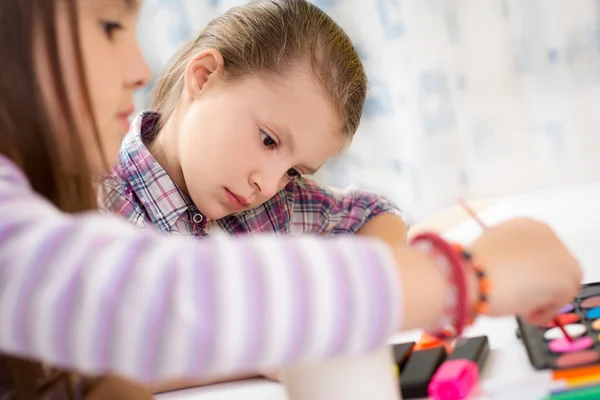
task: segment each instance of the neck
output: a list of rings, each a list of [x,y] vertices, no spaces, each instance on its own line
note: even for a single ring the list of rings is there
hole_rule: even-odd
[[[188,195],[187,187],[183,175],[178,153],[178,141],[177,128],[175,123],[176,117],[175,118],[176,110],[162,127],[154,141],[147,146],[149,150],[156,160],[180,189]]]

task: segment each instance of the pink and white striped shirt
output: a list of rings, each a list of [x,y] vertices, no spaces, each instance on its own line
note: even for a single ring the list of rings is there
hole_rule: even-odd
[[[333,238],[256,236],[232,237],[217,236],[200,241],[179,237],[166,237],[152,230],[135,229],[117,217],[98,213],[89,213],[75,216],[62,213],[32,190],[22,172],[9,160],[0,155],[0,351],[24,356],[90,374],[99,374],[109,371],[148,381],[180,376],[198,376],[256,370],[302,361],[363,352],[380,345],[401,325],[401,289],[395,262],[386,245],[373,239],[342,236]]]

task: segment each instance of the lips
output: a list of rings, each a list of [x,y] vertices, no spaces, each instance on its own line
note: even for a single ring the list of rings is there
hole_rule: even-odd
[[[118,117],[122,119],[128,119],[133,112],[134,112],[133,108],[126,110],[117,114]]]
[[[225,194],[229,205],[233,210],[237,211],[241,211],[249,205],[249,202],[244,198],[243,197],[236,194],[227,189],[225,189]]]
[[[134,108],[130,108],[126,110],[117,114],[117,117],[121,124],[123,128],[124,132],[126,132],[129,130],[130,124],[129,118],[132,113],[134,112]]]
[[[228,190],[228,191],[242,206],[246,207],[250,205],[249,201],[245,198],[236,194],[237,193],[232,192]]]
[[[128,107],[119,112],[118,115],[119,116],[129,117],[134,111],[134,107]]]

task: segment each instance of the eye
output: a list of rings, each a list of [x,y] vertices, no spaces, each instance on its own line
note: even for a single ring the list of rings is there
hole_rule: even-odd
[[[294,179],[300,177],[301,175],[296,169],[292,168],[288,170],[286,174],[290,179]]]
[[[271,150],[276,148],[277,146],[277,142],[269,135],[261,129],[259,129],[260,134],[260,138],[263,146],[264,146]]]
[[[116,32],[124,29],[123,25],[117,22],[111,21],[102,21],[101,20],[100,25],[105,34],[109,40],[113,40]]]

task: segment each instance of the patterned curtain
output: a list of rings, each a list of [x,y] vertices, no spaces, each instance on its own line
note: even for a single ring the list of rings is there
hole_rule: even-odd
[[[600,180],[600,0],[313,0],[346,30],[356,45],[366,66],[370,81],[370,89],[361,127],[348,153],[328,165],[317,178],[340,187],[351,185],[386,194],[404,208],[412,220],[424,217],[455,201],[459,196],[476,197],[506,195],[526,190]],[[156,75],[180,44],[193,36],[212,18],[244,0],[145,0],[139,31],[143,51]],[[138,108],[147,107],[148,90],[137,97]]]

